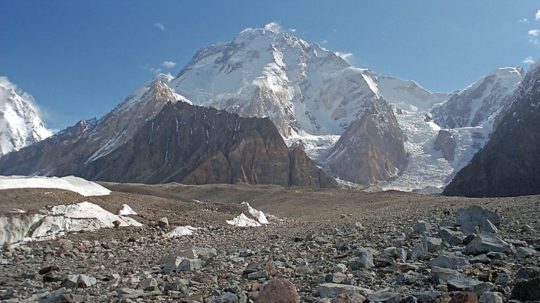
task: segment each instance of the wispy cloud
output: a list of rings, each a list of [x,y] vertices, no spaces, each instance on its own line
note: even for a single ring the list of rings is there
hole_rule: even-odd
[[[161,66],[168,69],[174,68],[176,66],[176,62],[168,60],[162,62]]]
[[[353,56],[353,54],[348,52],[336,52],[335,54],[343,59],[349,63],[351,63],[350,60],[352,60]]]
[[[534,63],[535,61],[533,57],[531,56],[527,56],[522,62],[522,63],[527,64],[529,65]]]
[[[535,18],[537,21],[540,20],[540,11],[539,9],[536,13]]]
[[[536,37],[540,36],[540,29],[531,29],[533,30],[529,30],[528,33],[529,36]]]
[[[323,44],[328,44],[329,41],[325,39],[325,40],[320,41],[320,44],[325,45]]]
[[[519,23],[529,23],[529,19],[528,18],[524,18],[517,21]]]
[[[161,23],[154,23],[153,26],[157,28],[161,31],[165,31],[165,26]]]

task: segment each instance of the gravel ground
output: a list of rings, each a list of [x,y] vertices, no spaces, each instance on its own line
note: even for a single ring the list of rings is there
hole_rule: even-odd
[[[350,190],[311,190],[270,186],[224,185],[190,186],[176,184],[148,185],[101,183],[113,191],[112,195],[100,197],[82,197],[73,193],[56,190],[3,190],[0,199],[0,213],[9,216],[13,207],[35,212],[49,205],[89,201],[116,213],[125,202],[140,214],[132,217],[146,225],[141,228],[132,227],[103,229],[95,232],[71,233],[60,239],[30,243],[4,248],[0,255],[0,299],[9,302],[34,301],[53,302],[146,302],[150,301],[185,302],[274,302],[264,298],[263,292],[272,288],[266,284],[281,277],[293,285],[298,297],[293,294],[285,295],[293,302],[447,302],[468,292],[479,298],[494,294],[504,300],[540,300],[519,294],[521,282],[534,288],[540,275],[540,241],[540,196],[488,199],[472,199],[430,196],[399,192],[367,193]],[[467,243],[482,240],[479,236],[463,234],[460,243],[447,243],[440,230],[446,228],[459,233],[456,220],[456,210],[472,205],[495,211],[500,217],[496,238],[505,240],[511,249],[502,253],[494,251],[482,253],[487,259],[477,262],[475,254],[464,253],[469,249]],[[224,222],[248,211],[241,201],[245,201],[269,215],[271,224],[254,228],[233,227]],[[440,256],[466,259],[468,264],[451,268],[447,274],[459,282],[438,281],[438,271],[430,262]],[[168,238],[164,235],[180,224],[203,228],[191,236]],[[172,272],[164,269],[167,257],[171,255],[192,265],[178,265]],[[444,240],[436,248],[422,251],[420,243],[435,238]],[[415,231],[419,220],[430,226],[426,231]],[[213,251],[199,254],[185,251],[203,247]],[[167,216],[170,226],[159,226],[156,221]],[[521,280],[523,268],[532,268],[527,280]],[[72,275],[87,275],[91,281],[86,283],[85,278]],[[462,283],[471,283],[477,286],[464,287]]]

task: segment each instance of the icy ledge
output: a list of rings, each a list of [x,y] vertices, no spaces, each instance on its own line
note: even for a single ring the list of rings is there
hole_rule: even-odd
[[[98,205],[88,202],[83,202],[74,204],[53,206],[50,210],[44,210],[39,214],[33,214],[29,215],[23,214],[4,216],[0,217],[0,245],[29,241],[44,240],[54,238],[67,232],[90,231],[95,231],[104,228],[111,228],[117,226],[142,226],[142,224],[129,217],[123,216],[119,216],[105,210]]]
[[[88,181],[79,177],[69,176],[59,178],[57,177],[48,177],[36,176],[32,177],[22,176],[0,176],[0,190],[5,189],[36,188],[62,189],[74,192],[84,196],[98,196],[109,195],[111,191],[100,185],[94,182]]]

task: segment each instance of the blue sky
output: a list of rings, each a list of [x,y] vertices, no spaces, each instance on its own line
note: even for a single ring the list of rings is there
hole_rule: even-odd
[[[277,22],[284,28],[295,29],[295,34],[311,42],[317,42],[330,50],[353,54],[347,58],[355,65],[370,68],[376,72],[414,80],[432,91],[453,91],[464,87],[495,68],[503,66],[527,66],[525,58],[537,59],[540,55],[540,21],[535,18],[540,5],[538,0],[452,0],[318,1],[314,0],[292,1],[279,0],[267,1],[123,1],[101,0],[83,1],[61,0],[52,1],[0,0],[0,73],[34,96],[45,115],[47,126],[57,129],[70,125],[81,119],[102,116],[125,98],[134,89],[152,78],[157,69],[177,74],[199,48],[232,39],[238,32],[247,27],[257,27],[273,21]]]

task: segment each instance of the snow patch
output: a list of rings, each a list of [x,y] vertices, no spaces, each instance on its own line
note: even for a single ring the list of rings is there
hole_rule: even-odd
[[[122,216],[137,215],[139,215],[127,204],[123,204],[121,209],[119,210],[118,215]]]
[[[258,227],[262,226],[260,223],[253,219],[249,218],[243,213],[240,214],[240,215],[236,217],[232,220],[227,220],[226,222],[227,224],[239,227]]]
[[[256,218],[259,223],[264,224],[269,224],[269,222],[267,219],[266,215],[261,211],[257,210],[250,206],[251,205],[247,202],[243,202],[240,204],[245,205],[248,207],[248,212],[255,218]]]
[[[48,177],[36,176],[32,177],[22,176],[0,176],[0,190],[5,189],[34,188],[50,188],[68,190],[79,194],[83,196],[98,196],[109,195],[111,191],[100,185],[94,182],[88,181],[79,177],[69,176],[59,178],[57,177]]]
[[[185,226],[180,226],[173,229],[173,230],[166,234],[166,237],[171,238],[183,236],[187,236],[191,235],[200,228],[196,228],[191,226],[192,225],[189,225]]]

